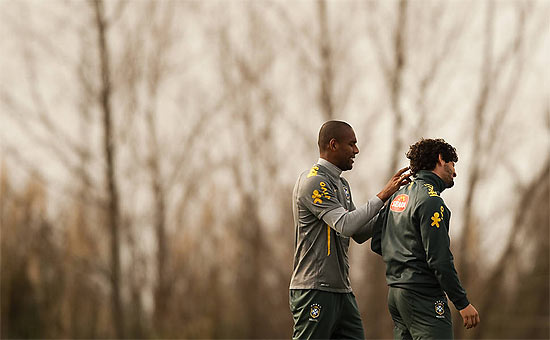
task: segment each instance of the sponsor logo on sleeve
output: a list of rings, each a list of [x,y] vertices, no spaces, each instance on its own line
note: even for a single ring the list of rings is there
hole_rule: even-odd
[[[312,194],[313,202],[315,204],[322,203],[322,195],[320,194],[318,190],[314,190]]]
[[[318,190],[314,190],[312,194],[313,203],[315,204],[319,204],[323,203],[322,198],[325,198],[329,200],[331,199],[331,197],[328,191],[327,186],[325,182],[320,182],[319,185],[320,185],[320,189]]]
[[[391,202],[390,209],[391,210],[395,212],[400,212],[404,211],[407,206],[409,200],[409,196],[405,194],[400,194]]]
[[[432,221],[431,226],[436,226],[438,228],[440,227],[439,223],[441,220],[439,212],[435,212],[433,216],[431,218]]]

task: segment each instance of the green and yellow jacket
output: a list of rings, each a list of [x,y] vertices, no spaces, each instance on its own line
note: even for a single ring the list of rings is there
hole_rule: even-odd
[[[413,181],[396,192],[380,212],[375,221],[374,232],[371,243],[372,250],[382,256],[386,266],[386,279],[389,286],[398,287],[415,291],[423,295],[434,296],[442,295],[444,291],[459,311],[469,305],[466,293],[461,284],[454,266],[453,256],[450,250],[449,223],[451,213],[440,196],[441,192],[446,188],[444,181],[433,172],[423,170],[418,172]]]

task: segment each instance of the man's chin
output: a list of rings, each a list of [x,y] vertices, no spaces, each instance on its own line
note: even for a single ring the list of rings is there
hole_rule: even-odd
[[[343,171],[347,171],[352,169],[353,167],[353,160],[351,160],[347,162],[349,163],[344,164],[343,162],[341,165],[338,165],[338,169],[339,168]]]
[[[454,186],[454,182],[452,179],[451,181],[446,183],[447,185],[447,189],[450,188],[452,188]]]

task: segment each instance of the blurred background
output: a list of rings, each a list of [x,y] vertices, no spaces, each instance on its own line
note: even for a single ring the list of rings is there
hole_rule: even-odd
[[[324,120],[342,119],[354,126],[360,151],[353,170],[344,174],[351,184],[356,206],[375,195],[398,168],[409,164],[404,156],[409,146],[421,138],[443,138],[456,147],[459,155],[455,187],[442,194],[452,213],[450,232],[456,268],[473,304],[481,314],[481,325],[465,332],[454,308],[455,338],[549,338],[550,120],[549,87],[550,33],[550,1],[92,1],[0,1],[0,105],[1,338],[290,338],[293,324],[288,305],[288,287],[292,268],[294,233],[291,208],[291,191],[298,174],[317,162],[317,133]],[[392,322],[387,310],[384,265],[367,244],[351,246],[351,281],[360,307],[367,338],[392,338]]]

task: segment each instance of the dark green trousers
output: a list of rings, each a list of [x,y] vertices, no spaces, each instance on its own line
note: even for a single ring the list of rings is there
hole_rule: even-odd
[[[388,304],[390,313],[394,322],[394,339],[453,339],[453,335],[451,314],[446,296],[431,297],[422,295],[413,291],[405,289],[393,287],[389,287],[388,298]]]
[[[290,309],[293,315],[294,323],[293,339],[364,339],[364,332],[356,300],[353,293],[335,293],[316,290],[296,290],[290,290]]]

